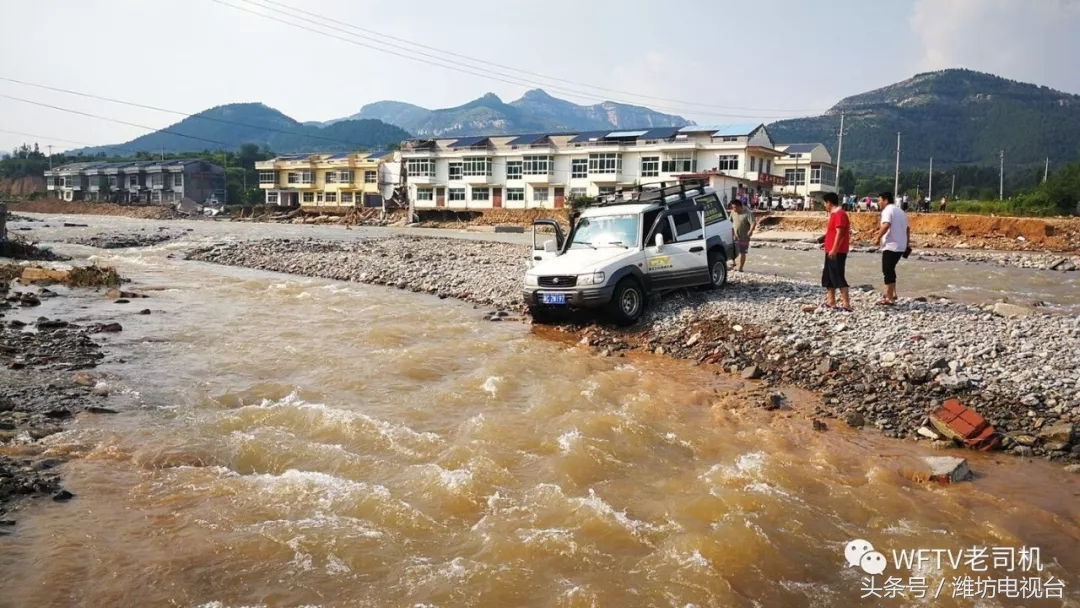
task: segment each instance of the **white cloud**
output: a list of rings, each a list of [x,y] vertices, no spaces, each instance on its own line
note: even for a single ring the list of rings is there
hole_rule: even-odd
[[[1074,68],[1075,58],[1080,56],[1080,0],[915,0],[911,25],[922,46],[917,68],[921,71],[960,67],[984,71],[1015,79],[1080,93],[1080,71]]]

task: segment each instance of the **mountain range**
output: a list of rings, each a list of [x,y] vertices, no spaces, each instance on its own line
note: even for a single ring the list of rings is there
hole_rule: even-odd
[[[937,169],[963,164],[997,165],[1001,149],[1005,151],[1006,171],[1043,162],[1048,157],[1055,163],[1080,160],[1080,96],[969,70],[953,69],[916,75],[907,80],[842,100],[821,116],[777,121],[767,125],[776,143],[822,142],[835,156],[841,112],[844,116],[843,165],[863,173],[891,173],[895,162],[896,134],[901,132],[902,167],[925,167],[932,156]],[[491,134],[642,128],[694,124],[683,117],[657,112],[644,107],[611,102],[583,106],[554,97],[541,90],[531,90],[509,104],[490,93],[457,107],[432,110],[400,101],[381,101],[363,106],[358,113],[340,120],[302,123],[260,103],[231,104],[206,110],[165,129],[117,146],[83,149],[84,153],[142,150],[175,152],[239,147],[243,143],[255,143],[281,153],[381,148],[394,145],[409,137],[445,137]]]

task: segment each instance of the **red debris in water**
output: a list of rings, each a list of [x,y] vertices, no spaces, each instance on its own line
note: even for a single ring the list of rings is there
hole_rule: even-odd
[[[958,399],[952,398],[945,401],[942,407],[930,414],[930,420],[933,425],[940,433],[973,449],[979,449],[985,451],[996,448],[999,442],[999,437],[994,428],[980,415],[973,410],[962,405]]]

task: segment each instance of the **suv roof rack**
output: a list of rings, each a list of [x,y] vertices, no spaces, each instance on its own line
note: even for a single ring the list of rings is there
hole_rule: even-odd
[[[674,185],[670,185],[666,182],[661,182],[657,184],[637,185],[628,197],[618,194],[610,195],[596,206],[610,206],[630,204],[655,203],[666,205],[681,201],[685,198],[688,192],[696,191],[697,195],[703,194],[706,183],[705,179],[695,178],[680,181]],[[678,196],[680,201],[667,202],[667,198],[673,196]]]

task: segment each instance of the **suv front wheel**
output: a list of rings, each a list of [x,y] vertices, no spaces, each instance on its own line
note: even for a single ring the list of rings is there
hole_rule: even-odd
[[[634,323],[642,316],[645,305],[645,294],[639,283],[632,278],[628,277],[622,279],[615,287],[611,301],[608,306],[608,312],[611,318],[619,325],[629,325]]]
[[[710,288],[717,289],[723,286],[727,281],[728,273],[727,262],[723,255],[716,252],[711,252],[708,257],[708,261],[710,277]]]

